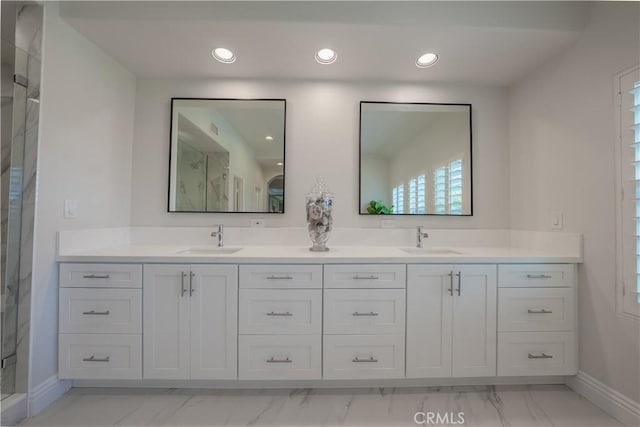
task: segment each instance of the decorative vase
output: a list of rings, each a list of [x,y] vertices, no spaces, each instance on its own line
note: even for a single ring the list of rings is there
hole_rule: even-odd
[[[318,177],[315,184],[306,196],[306,211],[308,231],[312,244],[311,251],[328,251],[329,249],[326,245],[333,223],[332,212],[334,195],[330,193],[322,177]]]

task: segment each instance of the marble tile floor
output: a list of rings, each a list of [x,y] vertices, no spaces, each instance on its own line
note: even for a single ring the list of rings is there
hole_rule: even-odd
[[[460,412],[464,412],[464,423],[458,418],[449,419],[465,426],[488,426],[621,427],[620,423],[564,385],[542,386],[450,387],[363,389],[229,390],[155,389],[117,389],[77,388],[72,389],[37,416],[23,421],[22,426],[305,426],[415,426],[414,417],[416,412],[440,412],[443,417],[447,412],[454,417]],[[423,425],[457,425],[440,423]]]

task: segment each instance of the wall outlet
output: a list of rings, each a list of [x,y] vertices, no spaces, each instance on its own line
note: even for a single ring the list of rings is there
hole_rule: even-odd
[[[392,219],[382,219],[380,222],[381,229],[382,228],[395,228],[396,226],[396,221]]]
[[[252,228],[259,227],[265,227],[265,220],[263,219],[251,219],[250,221],[250,225]]]
[[[554,230],[562,230],[563,228],[563,213],[560,211],[555,211],[551,212],[551,229]]]
[[[64,218],[70,219],[74,219],[77,218],[78,203],[77,200],[70,200],[66,199],[68,200],[64,200],[64,206],[63,210]]]

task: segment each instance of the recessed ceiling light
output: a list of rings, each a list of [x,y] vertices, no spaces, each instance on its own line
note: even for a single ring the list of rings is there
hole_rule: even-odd
[[[431,66],[435,64],[438,60],[438,55],[435,53],[426,53],[417,58],[416,62],[416,66],[420,68],[426,68]]]
[[[335,51],[331,49],[327,48],[323,48],[316,52],[315,57],[316,61],[321,64],[329,64],[333,63],[337,59],[337,55]]]
[[[273,141],[275,139],[271,136],[267,136],[266,135],[265,140],[269,141]]]
[[[278,166],[282,166],[284,164],[282,162],[278,162],[277,164]]]
[[[231,50],[224,48],[215,48],[212,52],[212,56],[217,60],[220,62],[225,63],[231,63],[235,62],[236,58],[234,54]]]

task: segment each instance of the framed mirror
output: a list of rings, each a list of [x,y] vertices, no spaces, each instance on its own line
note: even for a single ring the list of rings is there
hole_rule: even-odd
[[[360,168],[359,213],[365,215],[443,215],[472,216],[472,157],[471,104],[399,103],[362,101],[360,105],[360,133],[359,162]]]
[[[171,98],[171,128],[169,182],[169,212],[228,212],[251,213],[284,213],[285,185],[285,131],[286,101],[282,99],[227,99]]]

